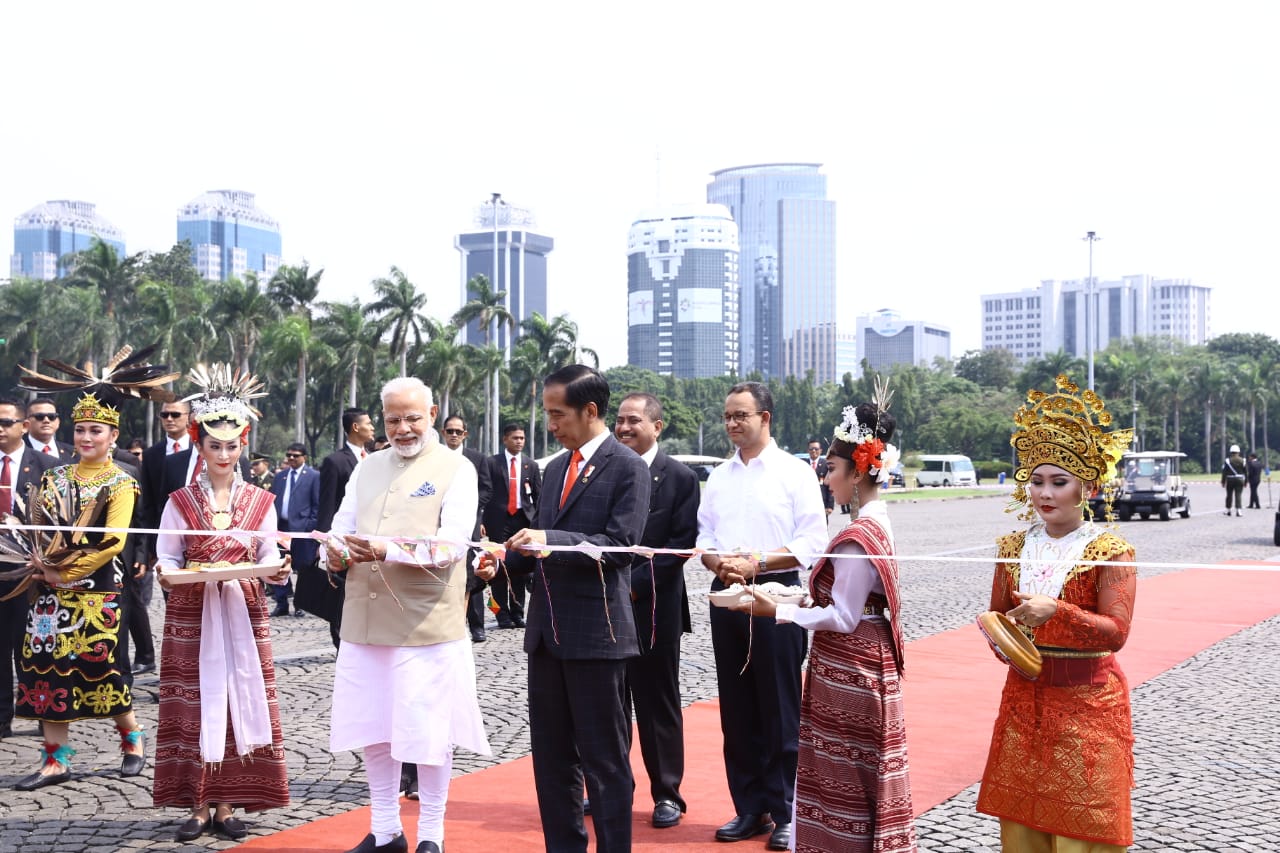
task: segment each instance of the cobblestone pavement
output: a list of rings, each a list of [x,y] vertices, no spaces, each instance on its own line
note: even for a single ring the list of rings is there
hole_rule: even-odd
[[[1231,851],[1279,849],[1280,822],[1273,804],[1280,800],[1280,690],[1272,671],[1280,653],[1280,618],[1248,628],[1137,688],[1133,694],[1136,736],[1135,846],[1137,850]],[[233,843],[209,838],[185,845],[172,841],[183,811],[151,807],[151,770],[134,779],[120,779],[114,733],[107,721],[74,725],[75,780],[31,794],[10,790],[13,783],[35,766],[38,744],[34,725],[17,720],[15,736],[0,743],[0,853],[109,853],[120,850],[201,850],[230,848]],[[327,752],[328,714],[334,660],[325,625],[317,618],[276,617],[272,623],[292,795],[291,807],[246,817],[252,835],[261,835],[368,804],[359,756]],[[936,555],[975,559],[972,563],[909,559],[901,565],[907,639],[967,625],[987,605],[994,537],[1021,524],[1003,511],[1005,490],[989,497],[893,503],[890,510],[901,554],[909,558]],[[1213,484],[1194,484],[1192,494],[1196,512],[1190,520],[1130,522],[1120,526],[1144,561],[1209,564],[1231,559],[1271,560],[1280,555],[1272,543],[1273,510],[1247,511],[1244,518],[1224,518],[1220,510],[1221,491]],[[521,631],[497,629],[490,616],[488,641],[475,647],[482,706],[494,756],[488,759],[461,752],[454,761],[457,774],[526,755],[529,749]],[[997,851],[996,821],[974,812],[975,785],[922,816],[918,823],[923,851]],[[695,632],[685,638],[681,682],[686,703],[715,696],[715,684],[706,607],[698,605],[709,584],[710,574],[693,567],[687,571]],[[153,674],[136,682],[137,711],[145,726],[155,727],[158,682]],[[158,594],[152,620],[158,632],[163,615]],[[1151,568],[1143,576],[1172,570]]]

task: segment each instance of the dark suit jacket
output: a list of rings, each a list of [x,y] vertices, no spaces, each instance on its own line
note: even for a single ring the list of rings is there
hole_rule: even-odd
[[[685,557],[674,555],[655,555],[651,562],[649,558],[637,555],[632,562],[631,580],[638,637],[641,648],[650,649],[651,628],[656,628],[656,643],[673,642],[684,632],[692,631],[684,574]],[[649,470],[650,478],[649,512],[640,544],[645,547],[693,550],[697,537],[697,519],[701,490],[696,474],[688,467],[659,450]]]
[[[472,464],[476,468],[478,483],[478,498],[476,523],[471,534],[474,541],[480,538],[480,526],[483,520],[483,515],[491,498],[492,487],[487,457],[477,451],[464,447],[461,452]],[[468,560],[468,572],[472,571]]]
[[[165,489],[165,464],[169,442],[167,438],[152,445],[144,450],[141,461],[139,510],[136,514],[140,527],[157,528],[169,494]],[[139,559],[147,559],[154,556],[154,536],[139,537]]]
[[[630,595],[631,555],[617,552],[602,553],[599,561],[581,552],[555,552],[541,561],[542,571],[535,571],[538,561],[524,552],[508,552],[506,566],[514,573],[535,573],[527,616],[524,649],[531,654],[542,645],[554,657],[569,659],[624,659],[639,654]],[[562,509],[555,494],[562,488],[571,454],[563,453],[549,464],[545,477],[550,489],[547,498],[539,503],[534,529],[545,530],[548,545],[636,546],[640,542],[649,508],[649,470],[641,458],[609,434],[581,471]]]
[[[332,453],[321,462],[320,470],[319,503],[316,519],[315,529],[324,532],[328,531],[345,495],[346,485],[352,472],[360,460],[350,447],[345,445]]]
[[[510,474],[505,451],[486,458],[490,493],[487,500],[482,496],[480,503],[482,510],[482,521],[490,538],[500,536],[508,521],[507,512]],[[538,465],[524,453],[520,455],[520,487],[522,491],[522,509],[526,520],[532,523],[535,518],[540,496],[542,475]]]
[[[316,469],[305,464],[299,471],[290,496],[288,516],[281,510],[287,477],[294,470],[288,467],[276,475],[271,490],[275,497],[275,508],[277,512],[279,530],[290,532],[309,532],[316,529],[320,497],[320,474]],[[318,560],[319,542],[309,539],[294,539],[291,544],[290,551],[295,565],[311,565]]]
[[[813,465],[812,460],[805,460],[814,469],[816,477],[820,483],[820,490],[823,502],[825,508],[829,509],[833,508],[833,499],[829,488],[825,482],[825,478],[828,474],[829,466],[828,459],[824,456],[819,456],[817,460],[816,469]]]
[[[78,455],[73,446],[64,442],[57,440],[55,436],[54,446],[58,449],[58,455],[54,458],[58,459],[59,464],[69,464],[77,459]],[[24,437],[24,442],[33,449],[35,449],[32,443],[33,440],[29,435]]]
[[[64,463],[53,457],[32,449],[24,439],[21,457],[15,466],[11,467],[13,515],[25,522],[27,515],[25,511],[28,501],[28,486],[32,485],[38,490],[43,472]],[[0,581],[0,597],[13,589],[14,582]]]

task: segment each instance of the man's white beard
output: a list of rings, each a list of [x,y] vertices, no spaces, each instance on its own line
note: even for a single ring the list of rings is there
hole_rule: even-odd
[[[392,442],[392,446],[396,453],[403,458],[413,458],[420,454],[426,445],[426,438],[419,436],[414,443],[406,446],[396,442]]]

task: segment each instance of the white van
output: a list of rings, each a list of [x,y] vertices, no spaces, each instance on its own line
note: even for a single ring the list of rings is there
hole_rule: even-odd
[[[917,473],[916,482],[918,487],[931,486],[975,486],[977,483],[975,470],[970,458],[964,455],[942,454],[923,454],[919,457],[923,468]]]

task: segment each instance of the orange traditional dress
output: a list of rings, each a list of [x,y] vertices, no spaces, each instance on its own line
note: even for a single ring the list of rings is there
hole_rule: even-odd
[[[1047,622],[1029,632],[1044,661],[1039,679],[1031,681],[1009,669],[976,810],[1049,834],[1122,848],[1133,843],[1130,792],[1133,786],[1133,738],[1128,684],[1115,656],[1128,638],[1136,590],[1136,571],[1133,566],[1081,565],[1084,561],[1134,562],[1134,550],[1128,542],[1087,522],[1060,541],[1045,537],[1042,524],[999,538],[998,560],[1023,559],[1023,563],[997,562],[989,609],[1004,613],[1018,605],[1011,592],[1042,592],[1058,600],[1057,610]],[[1047,554],[1042,548],[1060,548],[1056,554]]]

